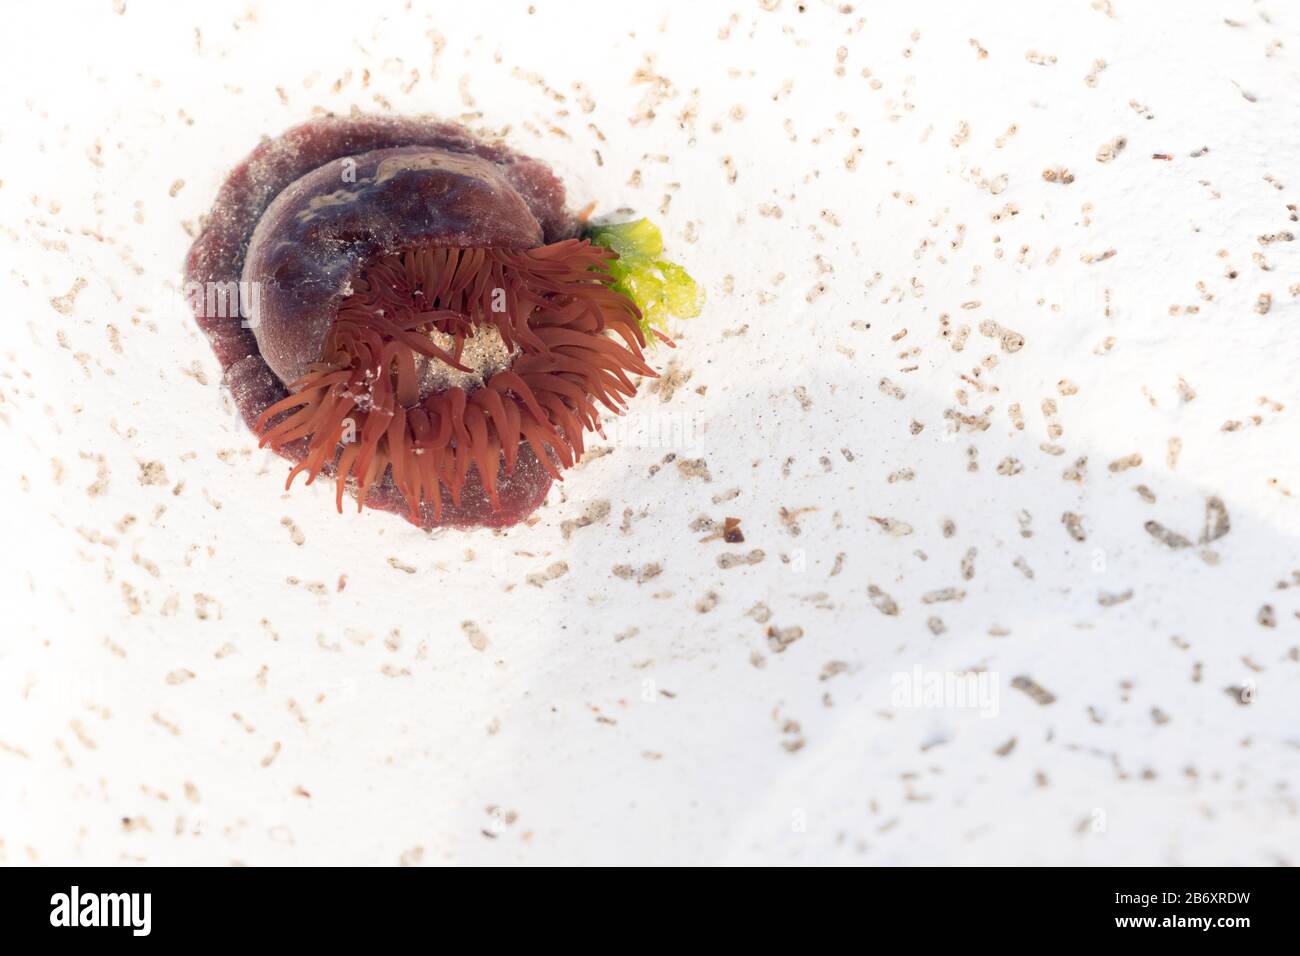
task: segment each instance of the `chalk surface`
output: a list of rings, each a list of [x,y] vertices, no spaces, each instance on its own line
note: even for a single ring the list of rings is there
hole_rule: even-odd
[[[0,644],[0,861],[12,864],[864,863],[1276,864],[1300,862],[1300,333],[1299,10],[1274,2],[869,3],[365,4],[104,3],[67,15],[37,3],[14,9],[4,35],[0,191],[6,318],[0,325],[4,637]],[[665,374],[549,497],[536,525],[499,533],[425,535],[387,514],[335,515],[327,487],[282,489],[285,463],[255,446],[221,387],[217,362],[175,297],[184,255],[226,172],[256,144],[317,112],[359,110],[455,117],[560,169],[576,208],[653,217],[710,301],[655,358]],[[723,540],[724,519],[737,517],[743,543]]]

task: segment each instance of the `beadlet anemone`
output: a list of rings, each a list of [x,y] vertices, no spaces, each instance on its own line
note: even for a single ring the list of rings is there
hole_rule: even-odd
[[[242,416],[261,442],[292,462],[285,488],[299,475],[333,478],[339,511],[346,491],[362,506],[398,513],[420,527],[505,527],[521,521],[540,505],[553,481],[582,456],[584,431],[599,431],[602,412],[619,413],[636,393],[638,376],[655,376],[645,354],[648,339],[669,340],[660,329],[668,315],[689,316],[699,312],[699,293],[687,273],[663,258],[658,230],[646,221],[592,229],[566,208],[564,187],[547,166],[445,121],[366,117],[315,119],[257,147],[228,177],[186,263],[186,286],[198,324],[209,338]]]

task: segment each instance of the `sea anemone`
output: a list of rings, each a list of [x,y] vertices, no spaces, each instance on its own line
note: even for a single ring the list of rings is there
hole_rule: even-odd
[[[207,333],[241,413],[260,441],[292,462],[286,487],[301,473],[309,485],[321,474],[334,479],[336,507],[350,491],[358,505],[398,512],[419,526],[506,527],[527,517],[583,453],[583,432],[600,429],[601,411],[618,413],[636,392],[636,377],[655,375],[644,356],[648,336],[667,340],[658,325],[672,265],[655,259],[659,233],[648,223],[579,235],[586,225],[565,208],[564,188],[544,164],[475,138],[457,125],[425,120],[360,117],[316,119],[260,146],[230,175],[187,261],[186,285],[199,326]],[[631,284],[651,285],[637,251],[648,252],[660,285],[647,296]]]

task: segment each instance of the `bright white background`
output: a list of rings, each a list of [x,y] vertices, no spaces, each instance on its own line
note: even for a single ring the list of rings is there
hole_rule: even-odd
[[[1300,861],[1300,394],[1300,258],[1295,207],[1300,200],[1300,12],[1283,3],[798,3],[159,3],[103,1],[15,6],[1,40],[0,223],[6,306],[0,329],[4,624],[0,641],[0,859],[9,863],[407,863],[712,862],[1275,864]],[[455,116],[559,168],[575,205],[650,214],[710,295],[704,315],[680,329],[673,388],[641,394],[637,420],[689,423],[689,447],[605,446],[553,492],[533,528],[427,536],[384,514],[336,516],[326,488],[281,489],[285,463],[258,449],[234,414],[206,341],[168,299],[194,231],[226,172],[259,141],[316,113],[352,109]],[[994,712],[905,705],[894,676],[983,669],[996,695]],[[741,518],[743,546],[708,540],[700,519]],[[1232,530],[1201,545],[1209,497],[1224,502]],[[1117,136],[1127,145],[1110,163],[1095,158]],[[980,328],[1022,335],[1017,352]]]

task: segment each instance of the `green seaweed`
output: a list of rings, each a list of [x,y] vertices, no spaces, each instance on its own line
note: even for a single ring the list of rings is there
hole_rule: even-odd
[[[618,254],[619,258],[608,263],[608,271],[614,281],[612,286],[633,300],[642,312],[641,325],[650,341],[657,340],[656,331],[666,336],[669,318],[682,320],[696,317],[703,307],[704,292],[684,268],[662,257],[663,245],[662,235],[658,227],[646,218],[630,222],[595,226],[586,234],[593,244],[610,249]]]

